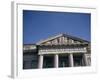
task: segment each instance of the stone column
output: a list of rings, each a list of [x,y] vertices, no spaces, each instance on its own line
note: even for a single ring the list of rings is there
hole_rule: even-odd
[[[43,68],[43,55],[39,55],[39,57],[38,68],[41,69]]]
[[[69,55],[69,63],[70,67],[73,67],[74,65],[73,54],[71,52]]]
[[[54,57],[54,67],[57,68],[58,68],[59,64],[59,61],[58,54],[55,54]]]
[[[84,53],[83,56],[85,66],[88,66],[87,58],[86,57],[86,53]]]

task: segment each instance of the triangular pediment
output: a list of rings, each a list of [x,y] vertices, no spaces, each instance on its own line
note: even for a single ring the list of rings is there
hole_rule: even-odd
[[[79,43],[77,44],[84,43],[88,43],[88,41],[75,37],[65,34],[59,34],[61,35],[54,36],[41,41],[36,44],[41,45],[39,44],[44,45],[52,45],[65,44],[75,44]]]

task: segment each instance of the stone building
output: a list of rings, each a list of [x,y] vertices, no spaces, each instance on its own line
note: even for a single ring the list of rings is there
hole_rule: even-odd
[[[76,37],[65,34],[59,34],[59,35],[52,37],[49,38],[38,42],[35,44],[24,44],[23,47],[23,69],[35,69],[48,68],[52,68],[69,67],[75,67],[90,66],[91,64],[91,57],[90,42]]]

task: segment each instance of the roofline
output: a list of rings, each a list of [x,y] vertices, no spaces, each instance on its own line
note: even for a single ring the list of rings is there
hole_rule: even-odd
[[[53,36],[43,40],[36,43],[37,45],[42,43],[43,42],[53,39],[57,38],[58,37],[62,36],[62,34],[58,34],[60,35]]]
[[[66,34],[61,34],[54,36],[46,39],[38,42],[36,43],[37,45],[47,41],[50,40],[51,40],[64,35],[65,36],[73,38],[77,40],[84,41],[89,43],[90,41],[85,40],[81,38],[73,36]]]
[[[63,34],[66,36],[76,39],[82,41],[89,42],[91,41],[85,40],[85,39],[74,36],[69,35],[67,34]]]
[[[33,44],[30,43],[28,44],[22,44],[25,45],[37,45],[34,43],[35,44],[31,43]]]

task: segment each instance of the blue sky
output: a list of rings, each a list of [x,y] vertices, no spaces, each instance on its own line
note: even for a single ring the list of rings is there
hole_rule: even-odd
[[[35,43],[43,39],[45,39],[54,35],[56,35],[60,33],[67,33],[67,34],[75,36],[86,40],[90,41],[90,28],[91,24],[90,26],[91,15],[87,13],[77,13],[61,12],[56,12],[40,11],[35,11],[27,10],[23,10],[23,40],[24,44],[28,44]]]

